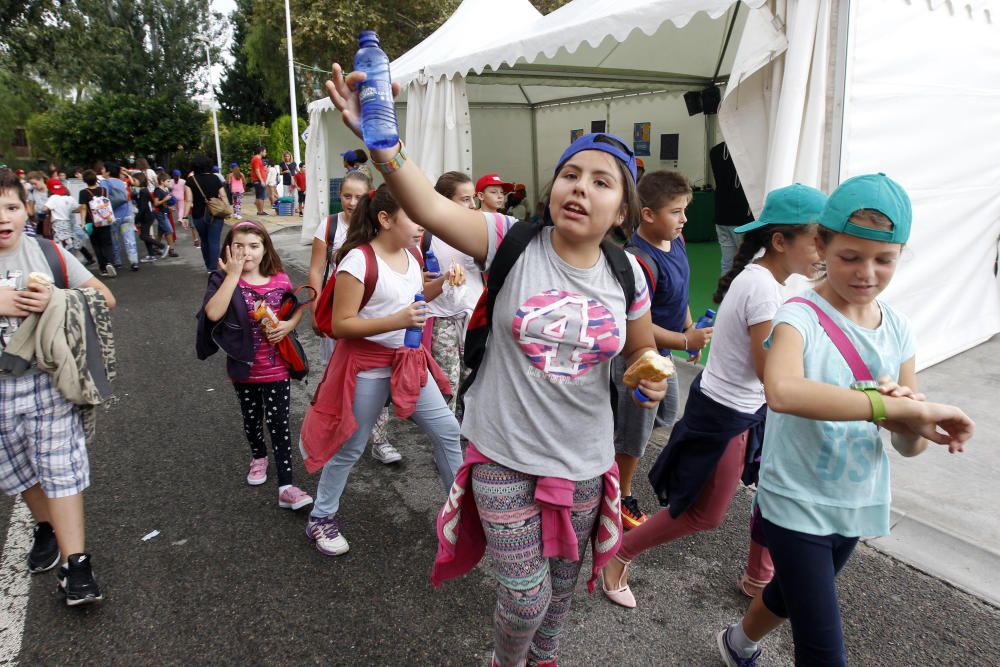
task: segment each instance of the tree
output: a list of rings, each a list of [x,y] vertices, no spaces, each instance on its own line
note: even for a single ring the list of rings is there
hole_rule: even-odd
[[[204,0],[36,0],[28,3],[0,0],[4,4],[11,5],[10,12],[2,14],[6,22],[0,33],[0,55],[11,71],[42,82],[59,96],[70,96],[79,101],[88,93],[125,93],[179,97],[204,90],[204,52],[192,42],[198,34],[207,37],[217,53],[223,27],[222,18],[217,12],[208,22]]]
[[[328,78],[330,64],[335,61],[342,63],[349,70],[358,46],[357,37],[362,30],[372,29],[379,33],[383,49],[394,59],[427,37],[444,22],[459,4],[461,0],[387,0],[360,2],[356,0],[291,0],[293,45],[296,61],[316,69],[297,69],[297,97],[301,104]],[[265,96],[282,110],[288,108],[288,80],[283,12],[267,0],[247,0],[251,3],[244,52],[248,60],[249,71],[262,79]]]
[[[52,159],[65,162],[89,164],[98,159],[124,158],[130,155],[156,156],[162,161],[171,154],[198,146],[200,142],[200,130],[205,121],[205,115],[189,102],[162,96],[153,97],[120,94],[108,95],[74,104],[65,102],[42,114],[36,114],[29,119],[29,137],[34,146],[42,146]]]
[[[271,124],[267,145],[268,153],[271,160],[276,162],[280,160],[284,152],[288,151],[294,155],[292,140],[292,124],[290,115],[283,115]],[[306,119],[299,117],[298,122],[300,132],[306,128],[307,124]],[[300,156],[305,154],[305,143],[298,137]]]
[[[566,4],[571,0],[532,0],[532,4],[545,16]]]
[[[230,123],[257,124],[267,124],[280,115],[282,111],[265,96],[263,82],[260,76],[251,72],[245,49],[248,30],[248,18],[252,10],[252,0],[238,0],[236,9],[231,18],[234,29],[230,53],[233,62],[216,92],[223,120]]]

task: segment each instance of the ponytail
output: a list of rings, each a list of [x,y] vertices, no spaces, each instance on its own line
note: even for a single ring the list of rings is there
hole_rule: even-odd
[[[748,232],[744,237],[735,256],[730,270],[719,279],[716,291],[713,296],[714,303],[721,304],[732,282],[754,258],[760,250],[770,244],[772,229],[766,227]]]
[[[712,301],[720,305],[733,281],[756,256],[761,249],[770,249],[774,235],[781,234],[785,239],[790,241],[802,234],[815,234],[816,225],[812,223],[797,224],[769,225],[747,232],[733,260],[732,268],[719,281]]]
[[[357,205],[350,219],[345,242],[337,252],[334,263],[339,263],[350,251],[374,240],[382,229],[378,217],[383,211],[392,217],[400,208],[387,186],[383,183],[379,188],[370,192],[368,197],[363,196]]]

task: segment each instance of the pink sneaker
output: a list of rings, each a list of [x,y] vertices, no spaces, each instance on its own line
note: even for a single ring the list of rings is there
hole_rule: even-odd
[[[289,486],[279,493],[278,500],[279,507],[297,510],[307,506],[313,503],[313,498],[305,492],[294,486]]]
[[[268,460],[266,457],[252,459],[246,480],[249,485],[260,485],[266,482],[267,478]]]

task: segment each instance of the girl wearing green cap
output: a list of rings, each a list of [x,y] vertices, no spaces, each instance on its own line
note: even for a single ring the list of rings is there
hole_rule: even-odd
[[[721,278],[714,299],[719,303],[712,354],[703,372],[692,383],[683,415],[672,431],[670,439],[649,476],[659,498],[668,507],[625,535],[621,549],[604,569],[605,596],[626,608],[637,604],[627,582],[629,564],[644,551],[692,533],[716,529],[723,521],[741,478],[748,484],[753,483],[764,421],[765,399],[762,381],[765,353],[762,343],[770,330],[771,319],[783,301],[782,286],[790,274],[813,275],[818,259],[815,242],[816,224],[827,196],[813,188],[797,184],[770,192],[759,220],[737,230],[745,234],[731,270]],[[755,542],[751,544],[749,563],[738,584],[742,591],[751,597],[772,579],[773,568],[766,549]]]
[[[577,139],[558,161],[542,224],[521,223],[502,214],[470,210],[440,195],[399,145],[387,150],[372,150],[372,159],[405,212],[415,222],[492,273],[490,285],[496,287],[503,257],[512,259],[502,287],[486,294],[495,304],[482,329],[490,333],[474,381],[466,395],[462,431],[469,441],[464,463],[437,522],[439,547],[431,582],[435,584],[470,571],[487,550],[493,559],[497,598],[494,626],[494,666],[554,665],[586,548],[591,543],[594,566],[589,584],[592,591],[600,567],[617,549],[621,533],[609,379],[611,359],[622,353],[630,362],[655,349],[647,284],[637,262],[618,247],[603,241],[610,228],[633,222],[639,212],[634,154],[619,138],[598,132]],[[345,80],[337,64],[327,88],[346,124],[359,134],[360,107],[356,88],[365,75],[356,71]],[[654,409],[667,390],[665,380],[640,382],[644,407]]]
[[[821,214],[818,249],[828,273],[815,289],[779,308],[773,320],[764,378],[768,412],[757,498],[764,534],[774,562],[775,577],[755,599],[742,621],[720,631],[716,641],[726,665],[753,667],[761,651],[757,642],[787,619],[791,622],[796,665],[847,665],[834,578],[848,560],[860,536],[888,535],[890,500],[888,459],[879,436],[880,427],[891,432],[892,446],[905,457],[921,454],[931,441],[947,447],[950,453],[961,452],[975,430],[972,420],[955,406],[927,402],[916,386],[914,337],[907,319],[877,298],[891,281],[911,225],[910,201],[900,186],[882,174],[849,178],[831,195]]]

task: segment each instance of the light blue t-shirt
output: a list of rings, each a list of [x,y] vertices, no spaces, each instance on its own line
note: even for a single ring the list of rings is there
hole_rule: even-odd
[[[812,420],[768,410],[757,500],[764,518],[787,529],[817,535],[837,534],[849,537],[886,535],[889,531],[890,485],[889,464],[876,424],[864,421],[842,422]],[[881,301],[882,323],[875,329],[865,328],[847,319],[813,289],[802,296],[820,306],[841,328],[853,344],[875,378],[887,375],[898,380],[900,365],[915,354],[915,343],[908,320]],[[804,375],[808,379],[848,388],[855,380],[849,366],[822,327],[815,312],[807,304],[789,303],[780,307],[773,319],[772,333],[764,344],[769,349],[775,328],[783,323],[794,327],[804,339]]]

